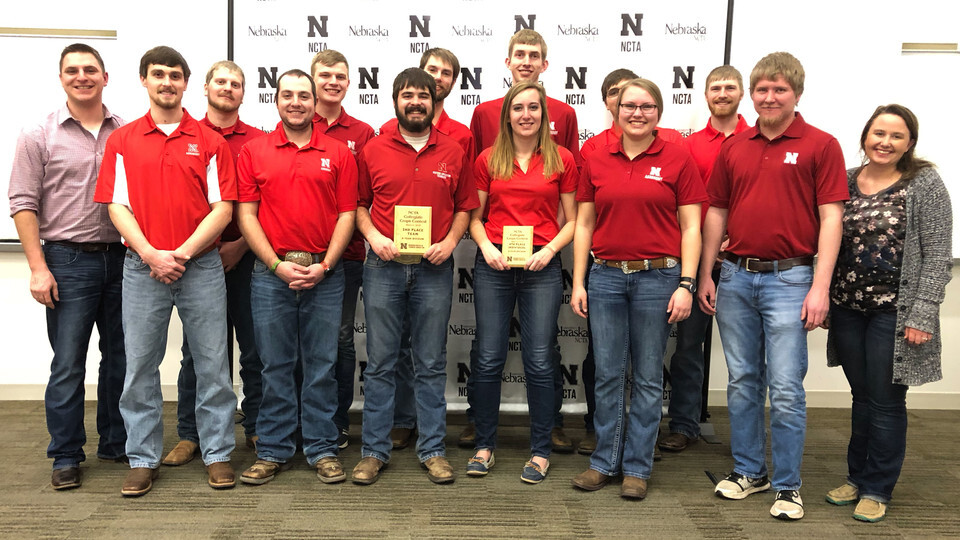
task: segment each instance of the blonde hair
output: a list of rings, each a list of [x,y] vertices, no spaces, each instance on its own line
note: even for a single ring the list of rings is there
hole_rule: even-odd
[[[537,90],[542,114],[537,147],[543,157],[543,175],[548,177],[564,171],[564,166],[558,150],[558,146],[551,137],[545,90],[538,84],[531,81],[525,81],[513,85],[506,94],[504,98],[500,116],[500,129],[492,148],[487,167],[492,179],[508,180],[513,176],[515,155],[512,127],[510,121],[510,110],[514,99],[521,93],[530,89]]]

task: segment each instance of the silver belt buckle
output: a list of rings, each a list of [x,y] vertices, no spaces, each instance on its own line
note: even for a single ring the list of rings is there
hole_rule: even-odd
[[[672,268],[676,267],[678,263],[677,260],[671,257],[666,257],[667,268]]]
[[[631,274],[636,272],[640,270],[638,269],[629,269],[628,265],[628,261],[620,261],[620,267],[623,273],[626,274]]]

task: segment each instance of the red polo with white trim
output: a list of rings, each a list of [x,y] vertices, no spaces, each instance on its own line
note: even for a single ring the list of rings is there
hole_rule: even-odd
[[[355,159],[346,145],[325,135],[314,128],[309,144],[301,148],[287,139],[281,121],[273,132],[244,146],[238,163],[238,181],[240,188],[240,202],[260,201],[258,220],[274,251],[280,254],[295,250],[302,250],[317,253],[326,252],[340,213],[355,210],[357,198],[357,167]]]
[[[221,128],[215,125],[206,116],[198,122],[223,136],[230,148],[235,164],[239,157],[240,151],[244,144],[265,134],[262,130],[244,123],[238,118],[234,125],[226,128]],[[234,210],[231,222],[226,227],[221,235],[221,240],[225,242],[239,239],[241,235],[238,224],[238,213]]]
[[[345,109],[341,107],[340,115],[331,123],[317,113],[314,118],[314,126],[328,136],[345,144],[355,157],[361,152],[367,143],[376,136],[372,127],[365,123],[347,114]],[[364,239],[359,230],[355,230],[342,256],[343,260],[364,261],[366,254]]]
[[[441,241],[449,233],[454,212],[466,212],[479,206],[472,165],[468,160],[467,155],[455,140],[431,128],[427,144],[418,152],[405,141],[399,132],[377,137],[370,142],[359,156],[359,205],[369,209],[374,226],[387,238],[393,239],[394,223],[394,206],[432,206],[432,244]]]
[[[626,155],[619,141],[589,155],[586,161],[577,194],[577,201],[595,203],[596,223],[592,240],[592,251],[597,257],[610,260],[639,260],[669,256],[679,258],[681,254],[681,234],[677,214],[679,206],[702,203],[707,197],[695,163],[687,151],[679,145],[656,137],[649,148],[631,160]]]
[[[234,201],[237,197],[234,160],[230,149],[223,137],[196,121],[184,110],[180,124],[169,136],[157,127],[149,112],[143,117],[116,130],[108,139],[97,182],[94,200],[100,203],[117,203],[127,206],[132,212],[142,232],[152,247],[162,250],[175,250],[188,239],[211,210],[210,204],[221,201]]]
[[[783,134],[771,141],[762,135],[756,126],[732,137],[722,146],[708,184],[708,191],[711,206],[728,209],[727,230],[730,240],[727,251],[740,256],[771,260],[814,255],[818,249],[819,223],[819,205],[844,201],[849,198],[843,155],[840,146],[834,137],[806,123],[797,112],[795,119]]]
[[[552,139],[558,144],[571,152],[579,169],[583,164],[580,149],[578,124],[575,111],[570,105],[547,96],[547,107]],[[487,148],[493,146],[499,131],[501,111],[504,97],[482,103],[475,108],[469,129],[473,134],[477,155]]]
[[[488,217],[484,226],[488,240],[501,245],[503,226],[533,226],[534,235],[533,244],[539,246],[547,245],[559,232],[557,215],[561,193],[570,193],[576,191],[579,177],[572,154],[563,147],[558,147],[564,170],[545,178],[542,154],[534,153],[525,173],[514,161],[513,175],[507,180],[491,178],[488,163],[492,149],[485,149],[476,161],[475,174],[477,189],[488,193],[486,208]]]

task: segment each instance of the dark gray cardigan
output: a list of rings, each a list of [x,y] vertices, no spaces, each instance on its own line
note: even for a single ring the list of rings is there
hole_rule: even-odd
[[[952,210],[948,192],[941,178],[934,168],[928,167],[920,170],[908,185],[906,197],[906,231],[898,297],[897,331],[893,362],[893,384],[918,385],[941,380],[941,338],[939,309],[944,297],[946,284],[951,280],[952,256]],[[931,340],[918,346],[907,343],[904,336],[905,326],[933,334]],[[840,364],[832,330],[828,333],[827,348],[828,367]],[[854,186],[860,167],[847,170],[849,186]]]

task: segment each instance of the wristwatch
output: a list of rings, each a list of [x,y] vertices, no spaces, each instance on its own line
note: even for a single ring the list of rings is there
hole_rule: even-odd
[[[697,291],[697,282],[695,278],[691,277],[681,277],[679,280],[678,288],[683,288],[688,290],[692,294]]]

